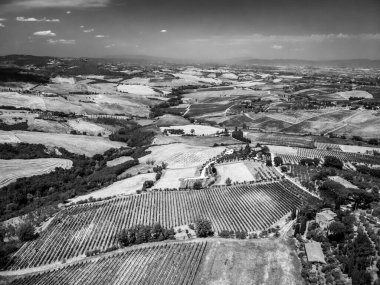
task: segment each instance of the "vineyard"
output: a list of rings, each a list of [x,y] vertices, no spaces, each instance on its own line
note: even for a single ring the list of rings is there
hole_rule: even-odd
[[[263,144],[274,145],[284,146],[301,147],[310,148],[314,148],[314,141],[313,139],[309,137],[305,137],[295,136],[283,134],[279,135],[280,134],[271,134],[253,133],[249,133],[248,132],[247,137],[253,141]]]
[[[323,158],[327,156],[333,156],[338,158],[343,161],[356,162],[360,163],[375,164],[380,164],[380,157],[373,156],[355,153],[336,151],[331,150],[313,149],[307,149],[299,148],[297,151],[297,155],[302,157],[313,158]]]
[[[68,169],[72,167],[72,162],[71,160],[55,158],[41,158],[39,159],[26,159],[28,160],[20,159],[4,160],[0,160],[0,188],[1,188],[15,181],[19,178],[24,177],[28,177],[45,174],[54,171],[56,167],[61,168]]]
[[[62,284],[89,284],[94,285],[99,284],[192,284],[207,246],[207,242],[194,242],[190,243],[172,243],[142,247],[87,261],[78,262],[73,264],[67,265],[58,269],[31,275],[17,279],[10,283],[13,285],[39,285]]]
[[[315,142],[315,145],[317,149],[328,150],[338,151],[342,151],[342,147],[341,149],[340,145],[336,144],[324,143]]]
[[[117,236],[122,230],[138,224],[152,225],[158,221],[163,227],[169,228],[192,223],[199,217],[205,218],[212,222],[214,231],[229,230],[243,230],[250,232],[257,230],[267,229],[291,210],[300,207],[305,202],[314,202],[315,198],[288,180],[283,180],[278,182],[224,187],[215,187],[203,190],[151,192],[146,194],[128,196],[106,201],[72,206],[60,212],[54,219],[45,231],[36,240],[26,243],[15,255],[8,269],[13,270],[22,268],[39,266],[83,255],[88,251],[97,249],[103,251],[112,246],[117,246]]]
[[[370,164],[376,165],[380,165],[380,156],[375,156],[362,154],[358,153],[344,152],[336,150],[318,149],[294,148],[286,148],[282,149],[278,147],[271,149],[274,156],[280,156],[283,160],[284,164],[298,164],[304,158],[317,158],[321,159],[322,164],[324,159],[327,156],[333,156],[339,159],[344,162],[352,162]]]

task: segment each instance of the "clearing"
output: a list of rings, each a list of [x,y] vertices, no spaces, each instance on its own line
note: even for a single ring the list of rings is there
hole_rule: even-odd
[[[268,239],[243,241],[235,240],[225,240],[221,239],[210,244],[210,248],[206,252],[195,280],[194,284],[230,285],[237,284],[278,285],[282,284],[293,285],[304,284],[300,274],[300,263],[294,250],[285,241]]]
[[[181,182],[180,180],[184,178],[191,178],[197,176],[199,176],[199,173],[196,174],[197,167],[192,167],[190,168],[170,169],[166,169],[159,180],[157,182],[154,186],[153,188],[158,189],[173,188],[177,188],[177,189],[181,186]]]
[[[148,180],[152,180],[155,181],[155,173],[147,173],[138,175],[118,181],[105,188],[92,192],[88,194],[79,196],[69,200],[71,204],[76,202],[88,199],[91,197],[95,199],[102,198],[124,195],[136,194],[136,190],[141,190],[144,182]]]

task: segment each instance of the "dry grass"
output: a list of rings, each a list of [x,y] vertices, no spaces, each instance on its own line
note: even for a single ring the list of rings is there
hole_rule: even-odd
[[[278,240],[265,239],[263,240],[251,240],[247,241],[229,240],[219,240],[210,244],[209,250],[205,254],[198,273],[196,277],[195,284],[230,285],[250,284],[259,285],[298,285],[303,284],[303,280],[300,275],[300,265],[297,257],[294,251],[284,241]]]
[[[143,183],[148,180],[155,180],[155,173],[149,173],[145,174],[142,174],[131,177],[114,183],[109,186],[86,195],[79,196],[69,200],[72,204],[79,201],[88,199],[92,197],[96,199],[101,198],[105,198],[109,197],[125,195],[136,194],[136,191],[142,189]]]
[[[180,179],[185,178],[189,178],[197,176],[199,176],[199,172],[196,176],[196,167],[191,167],[193,168],[170,169],[165,170],[165,171],[161,177],[154,186],[153,188],[159,189],[172,188],[179,188],[181,184]]]
[[[251,173],[247,167],[244,163],[245,162],[238,162],[236,163],[229,163],[216,165],[217,172],[218,176],[218,181],[214,184],[219,185],[225,185],[226,178],[230,178],[232,182],[238,182],[251,181],[255,180],[254,176]]]

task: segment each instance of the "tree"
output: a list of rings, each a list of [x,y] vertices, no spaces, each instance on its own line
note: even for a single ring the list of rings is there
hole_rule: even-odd
[[[230,178],[228,177],[225,182],[226,185],[229,186],[230,186],[232,182]]]
[[[332,236],[330,237],[329,238],[333,240],[338,241],[342,240],[344,238],[344,234],[346,231],[346,227],[343,223],[339,222],[333,222],[329,225],[328,229],[330,232]]]
[[[193,134],[194,136],[195,131],[196,130],[192,129],[190,131],[192,136]]]
[[[274,156],[274,163],[276,167],[277,167],[283,164],[283,161],[281,157],[276,156],[275,158]]]
[[[39,235],[37,234],[36,234],[34,226],[31,223],[27,222],[22,224],[21,224],[17,230],[17,235],[20,241],[26,242],[34,239]]]
[[[325,159],[324,166],[327,167],[333,167],[338,169],[342,169],[343,167],[343,162],[339,159],[337,157],[331,156],[326,156]]]
[[[196,233],[197,237],[204,237],[213,236],[214,234],[213,230],[212,232],[212,227],[211,222],[205,219],[201,218],[200,218],[195,221],[196,228]]]
[[[202,183],[200,181],[196,181],[193,185],[193,188],[196,190],[198,190],[202,188]]]

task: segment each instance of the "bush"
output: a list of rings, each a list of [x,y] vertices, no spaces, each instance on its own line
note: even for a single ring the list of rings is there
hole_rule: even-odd
[[[214,234],[214,232],[212,230],[211,222],[205,219],[199,218],[195,223],[196,233],[197,237],[204,237],[213,236]]]
[[[276,167],[277,167],[283,164],[283,161],[281,157],[276,157],[278,156],[274,157],[274,163]]]
[[[35,231],[35,229],[33,225],[30,223],[29,222],[21,224],[17,230],[17,235],[20,241],[24,242],[33,240],[34,239],[38,237],[38,235]]]
[[[343,162],[339,159],[337,157],[331,156],[326,156],[325,159],[324,166],[327,167],[333,167],[338,169],[342,169],[343,167]]]

